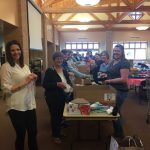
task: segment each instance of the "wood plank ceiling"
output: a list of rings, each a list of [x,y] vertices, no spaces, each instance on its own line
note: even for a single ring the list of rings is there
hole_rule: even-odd
[[[97,5],[93,6],[80,6],[74,1],[76,0],[36,0],[36,2],[43,12],[47,15],[54,26],[60,31],[75,31],[81,28],[87,27],[89,29],[87,30],[97,31],[118,30],[136,30],[137,25],[138,26],[145,26],[145,25],[150,27],[150,0],[101,0]],[[137,18],[136,19],[132,16],[131,12],[137,14]]]

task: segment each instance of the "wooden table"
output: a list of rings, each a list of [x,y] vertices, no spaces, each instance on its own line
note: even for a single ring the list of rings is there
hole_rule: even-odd
[[[105,112],[97,113],[94,112],[89,114],[89,115],[74,114],[69,114],[69,112],[67,110],[67,105],[69,104],[66,104],[64,110],[63,117],[67,120],[117,120],[119,116],[119,114],[116,116],[114,116],[110,114],[110,115]]]
[[[71,142],[70,149],[71,150],[73,149],[73,145],[75,142],[76,141],[81,140],[80,135],[80,121],[86,120],[91,121],[95,120],[96,122],[97,120],[98,126],[98,139],[100,139],[100,121],[106,120],[109,121],[117,120],[120,116],[118,113],[117,116],[114,116],[110,114],[110,115],[105,112],[95,113],[94,111],[92,114],[92,111],[89,115],[73,114],[69,114],[69,112],[67,110],[67,105],[69,104],[66,104],[64,110],[63,116],[65,119],[66,120],[74,120],[78,121],[77,128],[77,138]]]

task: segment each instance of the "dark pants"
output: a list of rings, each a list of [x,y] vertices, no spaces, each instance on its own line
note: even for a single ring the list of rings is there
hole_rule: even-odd
[[[48,106],[51,117],[51,121],[52,135],[54,137],[60,137],[61,129],[61,124],[63,116],[64,107],[65,103],[65,99],[64,95],[54,95],[51,97],[46,97],[46,101]]]
[[[28,144],[29,150],[38,150],[37,143],[36,134],[37,136],[37,125],[36,112],[34,108],[33,110],[21,111],[14,110],[10,110],[8,113],[14,128],[16,132],[16,139],[15,144],[16,150],[24,150],[24,145],[26,130],[28,134]]]
[[[117,91],[116,100],[116,105],[117,109],[120,114],[120,118],[116,121],[113,121],[113,123],[115,134],[116,136],[121,137],[124,135],[123,127],[122,123],[121,108],[123,104],[125,99],[127,96],[127,92]]]

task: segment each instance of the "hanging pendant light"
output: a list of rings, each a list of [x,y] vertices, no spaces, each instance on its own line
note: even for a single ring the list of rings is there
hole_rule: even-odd
[[[93,6],[99,3],[101,1],[99,0],[76,0],[76,3],[82,6]]]

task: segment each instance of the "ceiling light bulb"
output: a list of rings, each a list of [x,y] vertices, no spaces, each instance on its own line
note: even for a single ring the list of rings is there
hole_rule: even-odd
[[[140,26],[135,28],[138,30],[146,30],[150,27],[146,26]]]
[[[92,20],[89,18],[80,18],[79,21],[82,22],[90,22]]]
[[[99,0],[76,0],[76,3],[82,6],[93,6],[99,3],[101,1]]]
[[[67,28],[65,29],[70,28],[75,28],[75,26],[73,25],[65,25],[63,26],[61,27],[63,28]]]
[[[76,28],[79,30],[87,30],[89,28],[85,26],[81,26]]]

